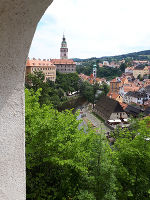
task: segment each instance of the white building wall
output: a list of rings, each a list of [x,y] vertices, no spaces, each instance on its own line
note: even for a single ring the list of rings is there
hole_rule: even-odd
[[[124,112],[120,112],[116,113],[112,113],[110,117],[110,120],[114,120],[119,119],[122,117],[123,119],[127,119],[128,117],[126,113]]]

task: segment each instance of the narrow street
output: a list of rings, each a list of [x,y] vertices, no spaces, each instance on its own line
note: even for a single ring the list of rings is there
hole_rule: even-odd
[[[92,123],[95,128],[98,128],[100,133],[105,133],[110,131],[110,129],[106,126],[105,125],[105,124],[92,114],[92,111],[88,109],[88,106],[85,107],[80,111],[84,113],[81,115],[85,115],[85,117],[81,118],[87,123],[89,121]]]

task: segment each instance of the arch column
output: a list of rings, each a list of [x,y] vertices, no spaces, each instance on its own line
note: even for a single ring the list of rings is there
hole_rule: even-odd
[[[24,87],[25,65],[31,43],[37,24],[44,13],[47,7],[51,4],[52,0],[1,0],[0,3],[0,200],[26,200],[26,196],[25,165],[25,125],[24,102]]]

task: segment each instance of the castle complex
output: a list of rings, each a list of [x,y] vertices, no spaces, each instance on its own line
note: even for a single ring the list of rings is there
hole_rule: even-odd
[[[44,59],[43,60],[39,59],[38,60],[34,58],[32,59],[28,59],[26,65],[26,74],[30,73],[34,73],[34,71],[41,71],[44,73],[45,77],[45,81],[49,79],[49,80],[54,81],[56,80],[56,70],[60,72],[61,73],[75,73],[76,71],[76,66],[75,62],[71,59],[68,59],[68,51],[66,39],[64,35],[63,36],[63,37],[60,50],[60,59],[50,59],[52,60],[46,59],[48,60]]]
[[[60,50],[60,59],[52,59],[51,61],[55,66],[56,64],[56,70],[62,73],[75,73],[76,71],[76,66],[75,62],[71,59],[68,59],[68,51],[66,39],[64,35],[63,36],[63,37]]]

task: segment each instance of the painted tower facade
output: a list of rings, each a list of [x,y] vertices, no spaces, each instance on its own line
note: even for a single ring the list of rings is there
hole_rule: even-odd
[[[96,79],[96,75],[97,69],[96,70],[96,65],[97,64],[93,65],[93,75],[94,79]]]
[[[66,39],[64,35],[63,34],[63,39],[61,44],[60,53],[60,59],[68,59],[68,51]]]

